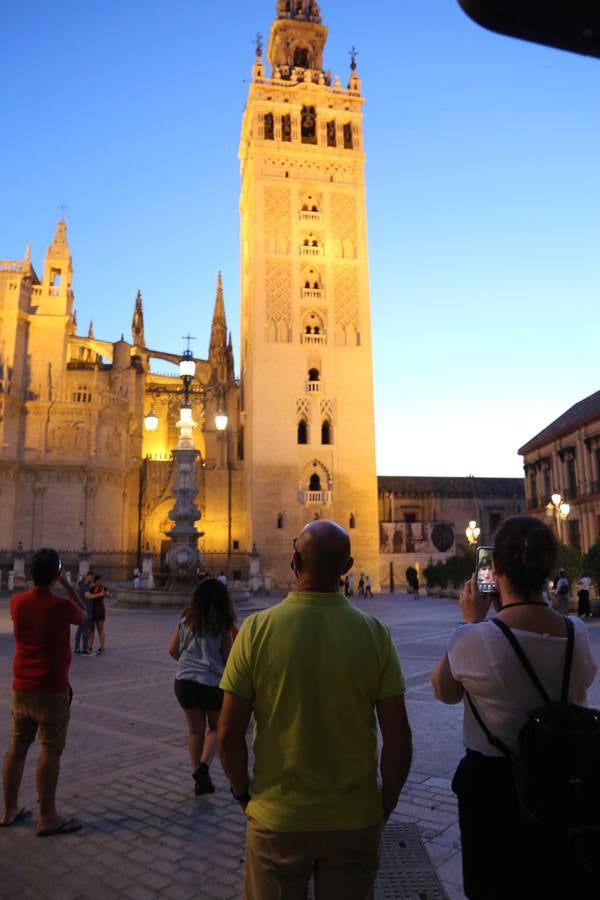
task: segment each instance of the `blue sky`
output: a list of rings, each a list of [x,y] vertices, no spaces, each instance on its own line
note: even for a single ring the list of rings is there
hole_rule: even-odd
[[[518,447],[572,404],[600,387],[596,354],[600,281],[599,102],[600,62],[490,34],[469,21],[454,0],[386,0],[368,5],[358,0],[322,0],[321,11],[329,30],[325,66],[346,78],[351,45],[357,45],[364,93],[378,472],[382,474],[521,475]],[[129,331],[135,293],[142,288],[148,345],[179,352],[188,329],[196,336],[195,354],[205,356],[218,268],[223,270],[227,311],[237,351],[239,339],[239,176],[237,148],[256,31],[268,35],[276,0],[221,4],[195,0],[104,0],[13,3],[3,10],[4,41],[0,64],[3,133],[1,143],[0,258],[21,258],[29,242],[38,273],[64,203],[75,270],[74,285],[80,332],[93,317],[96,335],[112,340]]]

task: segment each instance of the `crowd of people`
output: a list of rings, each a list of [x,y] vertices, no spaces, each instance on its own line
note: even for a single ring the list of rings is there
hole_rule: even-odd
[[[216,791],[209,767],[218,753],[232,794],[246,816],[245,900],[287,900],[305,896],[312,876],[317,900],[368,900],[372,898],[383,828],[396,806],[411,765],[412,739],[405,703],[405,684],[399,658],[388,628],[344,597],[347,575],[353,564],[349,534],[333,522],[314,520],[294,539],[291,565],[298,585],[280,603],[248,616],[239,632],[225,577],[202,577],[171,636],[167,651],[176,661],[174,694],[185,716],[193,790],[199,796]],[[466,750],[451,783],[458,799],[465,895],[472,900],[595,897],[597,876],[582,845],[563,830],[544,827],[525,811],[514,775],[523,726],[540,703],[539,688],[550,700],[584,707],[596,670],[584,622],[553,609],[544,593],[559,551],[552,531],[537,519],[518,515],[505,521],[498,531],[490,561],[498,594],[495,616],[491,616],[491,593],[479,591],[475,576],[466,584],[459,601],[465,623],[456,630],[432,675],[433,694],[443,703],[464,703],[463,741]],[[105,641],[95,606],[104,589],[90,572],[78,594],[61,574],[58,554],[48,549],[36,552],[32,565],[34,588],[11,599],[15,641],[12,736],[4,764],[4,811],[1,824],[7,827],[30,813],[17,800],[27,752],[38,733],[41,747],[38,769],[39,812],[37,835],[72,833],[81,823],[57,814],[55,796],[60,755],[64,747],[69,717],[70,625],[78,626],[76,652],[88,652],[97,629],[102,649]],[[247,731],[252,717],[254,762],[250,772]],[[56,582],[67,592],[66,600],[53,592]],[[578,591],[590,591],[583,574]],[[378,725],[382,743],[378,761]],[[361,590],[371,590],[366,576]]]

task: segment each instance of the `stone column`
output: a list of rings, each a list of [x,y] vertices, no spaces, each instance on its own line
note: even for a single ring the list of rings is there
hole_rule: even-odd
[[[155,584],[153,574],[153,554],[148,544],[147,544],[142,557],[142,588],[146,590],[152,590],[155,588]]]
[[[167,534],[172,543],[166,557],[172,581],[180,587],[187,585],[191,587],[195,582],[196,570],[201,560],[201,555],[197,546],[197,542],[202,533],[197,530],[194,523],[201,518],[201,514],[194,502],[198,489],[194,476],[194,466],[199,454],[198,450],[178,448],[172,452],[175,460],[176,474],[174,492],[176,500],[175,505],[169,513],[169,518],[176,524]]]

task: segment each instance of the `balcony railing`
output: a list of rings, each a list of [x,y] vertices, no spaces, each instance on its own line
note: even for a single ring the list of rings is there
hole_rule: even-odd
[[[302,343],[307,344],[316,345],[321,344],[326,344],[326,334],[322,333],[316,334],[306,333],[302,333],[301,337],[302,339]]]
[[[299,215],[300,221],[310,222],[313,223],[320,222],[322,215],[320,211],[316,211],[300,210]]]
[[[321,381],[307,381],[305,386],[306,392],[311,393],[321,393]],[[311,337],[315,337],[314,335]]]
[[[314,300],[321,301],[323,296],[323,292],[321,288],[303,288],[301,294],[303,300]]]
[[[326,505],[331,503],[331,491],[323,491],[299,490],[299,502],[303,505]]]
[[[313,257],[323,257],[323,252],[322,247],[318,246],[310,246],[302,245],[300,248],[300,253],[302,256]]]

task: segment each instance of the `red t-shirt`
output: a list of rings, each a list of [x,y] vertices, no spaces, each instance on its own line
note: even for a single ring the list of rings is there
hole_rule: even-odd
[[[53,594],[50,590],[35,587],[30,590],[13,596],[10,602],[10,611],[16,643],[16,650],[13,662],[13,690],[31,693],[56,693],[67,689],[69,668],[72,656],[70,644],[70,624],[79,625],[85,617],[83,610],[73,601]]]

